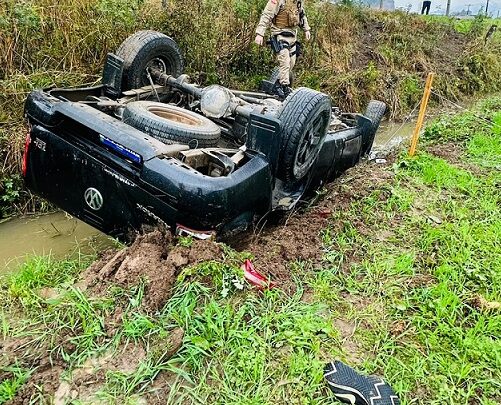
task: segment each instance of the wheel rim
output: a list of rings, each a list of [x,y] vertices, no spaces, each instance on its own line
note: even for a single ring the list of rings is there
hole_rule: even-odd
[[[173,110],[159,107],[149,107],[148,110],[151,113],[163,119],[185,125],[190,126],[202,126],[203,124],[202,120],[197,117],[193,116],[182,111]]]
[[[301,140],[295,156],[293,170],[294,175],[296,179],[301,178],[309,169],[318,155],[325,133],[326,125],[327,123],[326,114],[322,113],[312,120],[306,129],[304,135]]]
[[[168,61],[163,58],[159,57],[155,57],[147,62],[143,71],[144,72],[141,77],[141,86],[151,85],[150,79],[148,77],[151,71],[156,70],[163,74],[169,74],[172,70],[172,66],[168,62]]]
[[[160,73],[167,73],[167,66],[166,61],[160,58],[153,58],[153,59],[149,61],[146,65],[146,69],[147,71],[151,71],[151,69],[156,69],[160,71],[162,72]]]

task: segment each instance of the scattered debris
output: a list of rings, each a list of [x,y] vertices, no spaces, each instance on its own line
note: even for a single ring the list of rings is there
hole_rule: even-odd
[[[352,368],[338,360],[327,364],[324,369],[324,376],[330,388],[336,397],[341,402],[356,405],[368,405],[372,404],[389,405],[400,405],[400,400],[394,391],[382,378],[374,376],[365,376],[358,373]]]
[[[247,258],[242,266],[242,270],[244,271],[244,276],[247,281],[251,284],[259,289],[269,289],[274,288],[275,284],[260,273],[256,270],[255,270],[254,266],[250,260]]]
[[[332,214],[332,209],[324,207],[316,211],[320,217],[325,218],[329,218]]]
[[[216,231],[200,231],[189,228],[179,224],[177,224],[176,233],[176,235],[181,236],[190,236],[200,240],[204,240],[215,239],[216,235]]]
[[[483,296],[479,295],[476,295],[472,301],[472,304],[476,309],[481,310],[497,310],[501,309],[501,303],[496,301],[490,301],[486,300]]]
[[[442,219],[436,216],[432,215],[428,215],[427,218],[432,222],[436,224],[438,224],[438,225],[443,223]]]

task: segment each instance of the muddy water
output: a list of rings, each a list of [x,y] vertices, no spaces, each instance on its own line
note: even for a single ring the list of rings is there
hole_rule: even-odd
[[[76,256],[80,252],[86,254],[97,252],[113,245],[114,241],[94,228],[62,212],[26,218],[15,218],[0,224],[0,274],[17,269],[29,256],[50,254],[57,258]]]
[[[410,122],[403,123],[391,121],[382,122],[376,136],[373,149],[379,151],[384,152],[399,146],[399,145],[407,142],[411,138],[416,123],[411,120]]]

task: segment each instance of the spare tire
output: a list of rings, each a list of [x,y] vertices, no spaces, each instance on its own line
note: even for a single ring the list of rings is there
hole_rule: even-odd
[[[375,135],[387,108],[385,103],[380,101],[375,100],[371,100],[368,104],[364,116],[371,120],[371,124],[366,132],[363,136],[363,141],[361,151],[362,156],[370,152],[372,148],[375,137]]]
[[[220,138],[221,130],[216,124],[200,114],[175,106],[163,103],[147,101],[136,101],[126,105],[123,114],[123,121],[133,127],[142,131],[163,142],[168,144],[179,143],[187,144],[193,147],[211,147],[216,146]]]
[[[331,115],[331,98],[325,94],[308,88],[298,88],[287,97],[277,115],[281,122],[281,148],[277,171],[277,176],[288,186],[292,186],[302,181],[309,173],[317,158],[327,134]]]
[[[158,69],[164,73],[177,77],[183,73],[184,69],[184,62],[180,48],[173,39],[157,31],[146,30],[137,32],[126,39],[117,50],[116,55],[124,60],[122,82],[122,91],[128,90],[145,86],[150,84],[146,71],[149,67]]]

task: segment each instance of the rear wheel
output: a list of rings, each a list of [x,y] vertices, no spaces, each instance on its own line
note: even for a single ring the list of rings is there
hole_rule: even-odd
[[[147,74],[147,68],[154,68],[162,72],[176,77],[181,75],[184,70],[184,61],[180,49],[175,41],[171,38],[157,31],[146,30],[137,32],[129,37],[121,44],[116,53],[121,58],[124,60],[124,67],[122,81],[122,91],[128,90],[145,86],[150,84]]]
[[[363,140],[361,154],[362,156],[370,152],[372,148],[375,137],[376,132],[386,111],[386,104],[383,102],[375,100],[371,100],[366,109],[364,116],[371,120],[371,124],[368,130],[363,136]]]
[[[167,144],[178,143],[188,144],[192,147],[212,147],[217,145],[220,137],[220,128],[214,123],[205,117],[196,113],[179,107],[164,103],[145,101],[136,101],[126,105],[123,115],[123,121],[131,126],[144,132]]]
[[[285,183],[287,187],[291,187],[305,179],[315,163],[326,136],[331,114],[331,100],[327,95],[307,88],[298,88],[286,98],[278,114],[281,124],[281,149],[278,167],[278,175]]]

